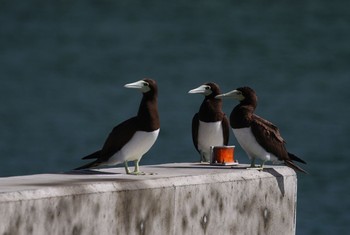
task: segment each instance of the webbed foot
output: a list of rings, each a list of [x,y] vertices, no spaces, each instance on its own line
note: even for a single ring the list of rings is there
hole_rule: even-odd
[[[134,162],[135,164],[135,168],[133,172],[130,172],[128,168],[127,169],[127,164],[125,161],[126,167],[126,173],[132,175],[145,175],[145,173],[140,171],[139,170],[139,160],[135,160]]]
[[[263,171],[264,167],[265,160],[260,166],[256,166],[255,163],[255,159],[253,159],[251,163],[250,167],[246,168],[249,169],[255,169],[261,171]]]
[[[146,173],[145,172],[137,171],[132,171],[134,172],[130,172],[126,174],[135,175],[146,175]]]

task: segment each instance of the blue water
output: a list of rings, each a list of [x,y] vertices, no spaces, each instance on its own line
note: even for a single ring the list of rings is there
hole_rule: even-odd
[[[186,94],[190,90],[209,80],[218,83],[224,92],[247,84],[255,89],[259,98],[257,113],[278,125],[290,151],[307,161],[310,175],[298,175],[297,234],[346,234],[350,228],[350,178],[349,174],[350,96],[350,13],[350,3],[344,0],[326,1],[256,1],[156,1],[117,0],[83,1],[1,0],[0,8],[0,176],[8,176],[69,170],[82,164],[81,157],[100,148],[112,127],[136,113],[141,96],[138,92],[123,88],[123,84],[147,77],[157,79],[159,87],[159,105],[161,120],[161,132],[156,144],[142,160],[141,164],[194,161],[199,159],[193,147],[190,130],[192,116],[198,109],[203,97]],[[237,102],[233,100],[224,100],[224,110],[228,115]],[[245,154],[237,146],[236,153],[239,162],[248,162]],[[232,134],[230,144],[238,145]]]

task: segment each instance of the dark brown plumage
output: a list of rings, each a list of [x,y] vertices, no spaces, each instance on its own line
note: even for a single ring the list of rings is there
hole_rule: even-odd
[[[271,159],[272,161],[274,157],[278,158],[275,160],[283,161],[288,166],[295,170],[307,173],[307,172],[294,163],[293,160],[306,164],[306,162],[294,155],[288,152],[285,146],[285,142],[276,126],[270,122],[254,114],[254,112],[257,106],[257,97],[255,91],[249,87],[240,87],[235,90],[216,97],[232,97],[240,101],[240,102],[233,110],[230,115],[230,124],[238,141],[242,147],[252,159],[252,165],[254,165],[254,158],[261,158],[264,162],[268,160],[265,156],[259,156],[261,153],[258,146],[254,144],[254,140],[268,153],[272,154]],[[253,137],[247,137],[246,133],[250,134],[250,130]],[[247,144],[247,139],[250,138],[251,142]],[[244,130],[246,134],[241,134]]]
[[[193,143],[196,149],[201,155],[201,161],[209,161],[210,150],[210,146],[217,145],[227,145],[229,141],[229,123],[228,119],[225,114],[222,110],[222,99],[216,99],[215,97],[220,94],[220,89],[218,85],[212,82],[204,84],[197,88],[188,92],[194,94],[204,94],[204,99],[200,106],[199,111],[194,116],[192,120],[192,137]],[[221,127],[216,127],[221,129],[221,133],[214,132],[212,128],[215,129],[216,122],[221,122]],[[202,124],[207,123],[205,127],[200,125],[201,121]],[[214,127],[210,127],[212,123]],[[199,136],[199,132],[200,132],[202,136]],[[220,143],[219,139],[223,139]],[[199,131],[201,128],[201,132]]]
[[[143,95],[138,111],[137,116],[131,118],[121,123],[115,127],[113,129],[106,140],[101,150],[99,150],[83,158],[84,159],[97,159],[92,162],[75,169],[76,170],[91,168],[99,166],[121,163],[124,162],[127,170],[127,161],[135,161],[135,174],[138,170],[138,161],[142,156],[137,155],[131,159],[127,156],[127,152],[131,152],[130,147],[125,152],[116,155],[126,144],[134,138],[137,132],[150,133],[154,132],[160,129],[160,124],[157,101],[158,91],[157,85],[155,81],[151,79],[145,79],[135,83],[127,84],[126,87],[131,88],[136,88],[142,91]],[[114,159],[111,163],[109,162],[114,155]],[[151,133],[150,138],[154,138]]]

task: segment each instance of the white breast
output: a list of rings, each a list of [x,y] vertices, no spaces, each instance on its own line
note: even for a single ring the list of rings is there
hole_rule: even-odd
[[[116,153],[111,157],[107,163],[109,165],[113,165],[124,162],[125,161],[134,161],[139,159],[152,147],[155,142],[157,138],[159,133],[159,129],[152,132],[138,131],[135,133],[128,143],[123,146],[121,150]]]
[[[205,156],[206,160],[210,160],[210,146],[220,146],[224,144],[223,133],[221,121],[215,122],[208,122],[210,123],[199,121],[198,138],[198,148],[201,153]]]
[[[264,161],[276,161],[278,160],[276,156],[271,153],[267,152],[265,149],[260,146],[253,134],[250,127],[246,128],[232,129],[235,136],[238,142],[250,158],[258,158]]]

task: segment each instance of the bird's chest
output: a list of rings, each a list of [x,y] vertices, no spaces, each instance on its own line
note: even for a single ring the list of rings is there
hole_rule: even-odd
[[[205,122],[199,121],[198,138],[198,148],[208,148],[211,146],[219,145],[223,145],[223,134],[222,125],[221,121],[213,122]]]
[[[247,128],[240,128],[236,129],[234,128],[232,129],[235,136],[237,140],[240,145],[249,156],[250,157],[255,157],[264,159],[269,157],[270,154],[262,147],[260,146],[252,132],[250,127],[245,127]]]
[[[243,128],[248,127],[251,125],[252,118],[252,114],[250,111],[243,107],[237,107],[231,112],[230,117],[230,124],[232,128],[239,129]]]
[[[135,132],[135,133],[131,139],[115,154],[113,156],[110,160],[110,162],[116,162],[131,161],[139,159],[152,147],[155,142],[157,138],[159,133],[159,129],[152,132],[140,131]]]
[[[134,152],[142,153],[142,154],[148,151],[152,146],[155,142],[157,138],[159,133],[159,129],[152,132],[141,131],[137,131],[133,136],[131,139],[122,149],[125,152],[131,153]]]

